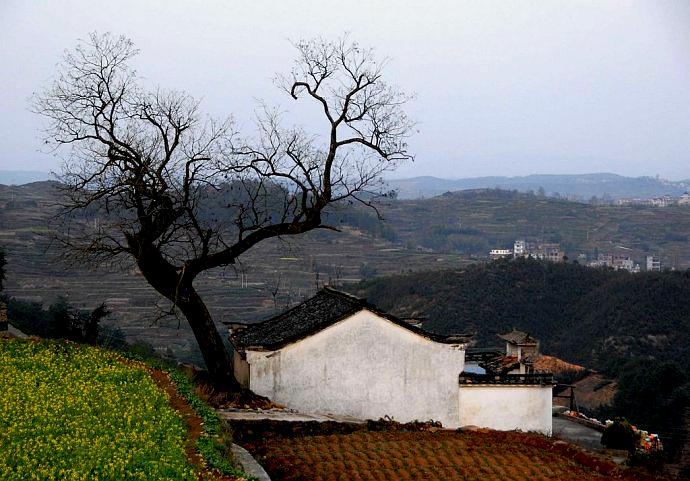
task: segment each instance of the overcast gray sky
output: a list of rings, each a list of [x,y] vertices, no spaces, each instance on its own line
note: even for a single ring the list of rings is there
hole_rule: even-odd
[[[149,82],[184,90],[203,99],[202,108],[216,116],[233,115],[247,131],[257,98],[291,109],[290,101],[270,81],[276,72],[286,72],[294,55],[289,40],[318,35],[335,38],[348,30],[354,39],[393,59],[386,74],[389,81],[418,95],[408,110],[418,122],[420,132],[410,141],[418,160],[398,170],[395,176],[432,175],[444,177],[554,173],[614,172],[626,175],[657,175],[672,179],[690,178],[690,1],[576,1],[459,1],[353,1],[308,0],[292,1],[188,1],[0,0],[0,169],[55,170],[59,160],[40,151],[40,119],[28,111],[28,97],[49,82],[63,50],[93,30],[129,35],[141,50],[136,66]]]

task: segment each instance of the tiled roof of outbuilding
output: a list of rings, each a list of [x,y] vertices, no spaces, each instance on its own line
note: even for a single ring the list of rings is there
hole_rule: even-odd
[[[286,345],[309,336],[364,309],[371,311],[408,330],[431,340],[442,343],[463,344],[469,342],[471,335],[457,335],[445,336],[429,332],[381,311],[365,300],[331,288],[326,287],[318,292],[315,296],[288,310],[278,315],[255,324],[248,324],[242,329],[235,330],[231,335],[231,340],[237,349],[241,350],[250,348],[259,349],[276,350]]]
[[[488,358],[480,362],[479,361],[479,366],[484,368],[488,373],[501,374],[505,374],[519,367],[520,363],[517,356],[497,356],[493,358]]]
[[[506,334],[500,335],[498,337],[507,341],[514,344],[523,345],[532,345],[537,344],[538,341],[527,333],[522,331],[514,330]]]

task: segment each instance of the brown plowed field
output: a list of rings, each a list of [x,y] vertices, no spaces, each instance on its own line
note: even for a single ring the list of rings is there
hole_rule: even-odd
[[[274,438],[259,446],[253,446],[255,454],[274,480],[344,481],[371,480],[383,481],[406,480],[444,481],[453,480],[546,480],[645,479],[628,470],[621,470],[609,461],[584,452],[569,444],[543,437],[516,433],[425,431],[408,432],[390,431],[286,438]]]

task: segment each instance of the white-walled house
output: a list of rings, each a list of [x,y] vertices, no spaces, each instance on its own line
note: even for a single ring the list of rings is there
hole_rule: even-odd
[[[450,428],[472,425],[501,429],[517,429],[551,433],[551,384],[542,382],[541,391],[533,376],[525,383],[525,378],[505,376],[501,379],[472,377],[471,381],[464,375],[465,351],[472,337],[465,335],[443,336],[429,332],[381,311],[364,300],[326,287],[308,300],[281,314],[256,324],[231,324],[230,338],[235,348],[234,367],[237,378],[254,392],[293,409],[308,413],[325,413],[367,419],[377,419],[388,416],[400,422],[435,420]]]

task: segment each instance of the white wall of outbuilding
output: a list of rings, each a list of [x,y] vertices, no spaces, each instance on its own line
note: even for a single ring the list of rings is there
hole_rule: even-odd
[[[438,343],[412,332],[371,311],[365,309],[313,335],[275,351],[246,351],[246,360],[249,365],[249,385],[254,392],[302,412],[315,412],[351,416],[363,419],[377,419],[387,415],[400,422],[436,420],[442,423],[444,427],[454,428],[460,426],[460,413],[458,409],[458,376],[464,369],[465,345]]]
[[[459,388],[459,426],[476,426],[499,430],[516,430],[537,432],[548,435],[552,435],[552,385],[485,385],[481,384],[467,385],[461,384]]]

